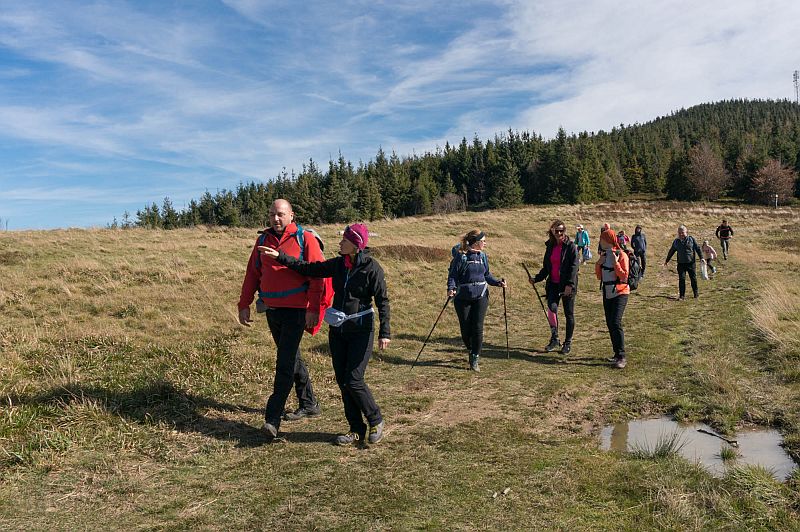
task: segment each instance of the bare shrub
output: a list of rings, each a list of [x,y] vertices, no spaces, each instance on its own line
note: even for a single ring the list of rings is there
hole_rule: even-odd
[[[464,211],[466,207],[462,196],[452,193],[447,193],[442,196],[435,199],[432,208],[433,213],[438,214],[446,214]]]
[[[731,176],[725,168],[722,158],[716,154],[708,142],[704,141],[689,150],[689,167],[687,179],[697,199],[712,200],[719,198],[731,180]]]
[[[751,198],[754,202],[766,204],[772,204],[777,193],[779,203],[785,203],[793,197],[795,188],[795,183],[797,176],[795,171],[788,167],[783,165],[778,160],[770,159],[756,174],[753,179],[750,192]]]

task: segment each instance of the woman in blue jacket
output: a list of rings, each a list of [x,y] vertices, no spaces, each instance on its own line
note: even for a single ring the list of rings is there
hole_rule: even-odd
[[[479,361],[483,340],[483,325],[488,306],[488,285],[506,287],[506,282],[502,279],[497,279],[489,272],[488,261],[484,252],[486,241],[485,234],[478,229],[474,229],[464,235],[460,245],[455,251],[450,265],[447,282],[448,290],[448,297],[454,297],[454,305],[459,321],[462,339],[469,352],[469,365],[471,370],[479,372]]]

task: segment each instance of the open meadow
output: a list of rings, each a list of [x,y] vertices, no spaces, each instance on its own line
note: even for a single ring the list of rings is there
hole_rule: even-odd
[[[0,530],[146,529],[319,529],[324,530],[531,529],[800,529],[800,472],[781,484],[757,468],[740,468],[719,479],[680,457],[651,458],[599,450],[600,428],[615,421],[666,414],[685,421],[704,421],[726,435],[751,424],[778,428],[796,462],[800,455],[800,210],[721,204],[636,202],[593,205],[535,207],[371,222],[371,247],[385,270],[391,299],[393,337],[389,350],[375,353],[365,376],[386,419],[387,435],[380,444],[364,449],[334,447],[329,440],[347,428],[327,352],[327,328],[300,344],[323,408],[321,417],[282,424],[285,442],[267,444],[261,432],[264,404],[274,377],[275,348],[262,314],[248,330],[236,322],[236,305],[248,255],[257,235],[254,229],[0,231]],[[648,237],[648,268],[638,291],[632,295],[625,316],[628,368],[611,369],[605,359],[612,354],[593,265],[582,266],[576,306],[576,332],[571,355],[541,352],[550,332],[520,263],[540,268],[547,226],[558,216],[573,234],[576,222],[586,225],[595,251],[599,227],[605,222],[630,234],[638,222]],[[491,288],[480,374],[469,372],[452,306],[446,311],[415,368],[410,367],[445,300],[450,247],[473,226],[486,231],[491,272],[506,279],[511,357],[507,359],[501,289]],[[700,282],[700,299],[679,302],[674,258],[666,269],[662,263],[680,222],[698,239],[708,238],[722,256],[713,229],[726,217],[736,231],[729,261],[719,260],[716,278]],[[329,258],[337,247],[339,226],[319,226]]]

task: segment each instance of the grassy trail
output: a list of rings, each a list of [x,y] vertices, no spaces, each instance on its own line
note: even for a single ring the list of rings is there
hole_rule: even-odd
[[[335,448],[328,441],[346,427],[327,353],[325,333],[304,340],[302,348],[324,411],[319,418],[284,424],[285,442],[266,445],[260,432],[263,405],[274,374],[274,347],[261,316],[249,331],[235,325],[235,305],[253,230],[0,232],[0,401],[0,529],[394,529],[688,529],[797,528],[800,506],[798,473],[785,485],[756,470],[743,469],[719,479],[678,457],[650,461],[597,449],[601,426],[629,418],[668,413],[684,420],[704,420],[725,433],[748,423],[778,426],[796,460],[800,454],[800,341],[797,336],[800,259],[783,229],[796,228],[800,212],[714,205],[631,204],[534,208],[371,223],[392,296],[393,338],[389,351],[375,354],[366,377],[387,420],[386,441],[369,449]],[[540,266],[545,229],[555,216],[586,225],[594,239],[601,223],[643,225],[648,236],[648,271],[640,289],[631,297],[624,321],[630,363],[624,371],[612,370],[604,360],[612,353],[592,265],[582,267],[576,310],[577,332],[570,356],[541,353],[550,332],[519,262]],[[480,374],[470,373],[452,307],[448,308],[414,370],[410,366],[444,302],[449,247],[473,225],[487,230],[491,271],[509,281],[507,300],[511,350],[507,360],[501,290],[492,288]],[[723,215],[733,222],[738,236],[713,281],[700,281],[701,298],[678,302],[676,266],[661,267],[678,223],[686,223],[694,235],[709,237]],[[338,227],[322,226],[321,234],[333,249]]]

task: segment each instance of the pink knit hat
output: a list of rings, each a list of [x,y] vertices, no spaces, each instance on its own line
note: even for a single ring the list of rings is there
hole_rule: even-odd
[[[355,245],[360,250],[364,250],[367,246],[369,233],[366,225],[358,223],[347,226],[344,231],[343,237]]]

